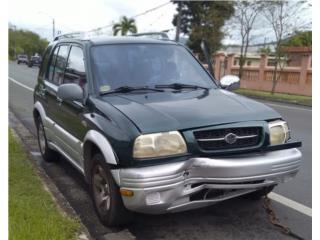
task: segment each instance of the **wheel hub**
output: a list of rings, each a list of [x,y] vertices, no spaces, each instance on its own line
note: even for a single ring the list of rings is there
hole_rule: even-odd
[[[44,126],[40,123],[38,132],[39,146],[40,150],[42,154],[45,154],[46,142],[45,137],[45,133],[43,127]]]
[[[100,165],[97,165],[94,172],[93,177],[93,189],[96,205],[99,211],[104,212],[108,211],[110,207],[110,193],[108,181],[105,171],[103,169]]]

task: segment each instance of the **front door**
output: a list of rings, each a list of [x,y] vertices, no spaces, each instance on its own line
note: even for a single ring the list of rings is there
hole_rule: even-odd
[[[81,144],[84,137],[88,130],[85,122],[83,116],[83,114],[86,110],[85,106],[84,106],[82,101],[60,101],[57,99],[57,103],[56,124],[62,128],[57,130],[63,131],[62,132],[66,146],[66,150],[68,154],[78,165],[82,166]],[[76,45],[72,45],[70,51],[67,63],[65,70],[63,79],[62,84],[73,83],[77,84],[85,90],[87,84],[83,50],[80,46]]]

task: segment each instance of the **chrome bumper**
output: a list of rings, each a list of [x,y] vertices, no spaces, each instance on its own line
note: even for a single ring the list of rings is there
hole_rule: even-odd
[[[288,180],[295,176],[299,169],[301,160],[301,155],[300,151],[295,149],[289,149],[263,153],[243,155],[237,157],[217,158],[191,158],[187,161],[154,166],[149,167],[111,170],[114,178],[120,188],[133,191],[133,196],[123,196],[123,201],[126,208],[133,211],[154,214],[192,209],[205,206],[251,192],[263,187],[274,185]],[[194,196],[204,193],[200,199]]]

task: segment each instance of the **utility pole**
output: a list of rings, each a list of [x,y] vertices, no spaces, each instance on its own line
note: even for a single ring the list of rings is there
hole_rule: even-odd
[[[178,42],[179,42],[180,29],[181,23],[181,11],[182,5],[180,1],[178,3],[178,12],[177,21],[176,30],[176,34],[175,41]]]
[[[38,14],[43,14],[52,19],[52,36],[53,40],[52,38],[53,41],[55,37],[55,21],[54,17],[53,17],[45,12],[39,11]]]
[[[17,55],[16,57],[16,25],[13,25],[14,33],[13,35],[14,39],[14,57],[16,60]]]
[[[52,18],[53,28],[53,41],[55,37],[55,22],[54,18]]]

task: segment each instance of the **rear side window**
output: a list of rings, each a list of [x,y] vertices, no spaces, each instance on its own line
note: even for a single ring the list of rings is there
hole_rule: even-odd
[[[48,66],[49,58],[52,47],[53,46],[49,46],[46,50],[44,54],[43,59],[39,73],[39,76],[42,78],[44,78],[44,76],[46,72],[46,70]]]
[[[54,69],[56,61],[57,55],[58,55],[59,47],[58,47],[56,48],[55,48],[54,52],[53,52],[49,68],[48,79],[51,83],[52,81],[53,76],[54,72]]]
[[[84,57],[82,48],[81,48],[77,46],[72,46],[70,52],[66,69],[64,77],[64,83],[74,83],[79,85],[83,88],[86,82],[86,74],[85,70]]]

